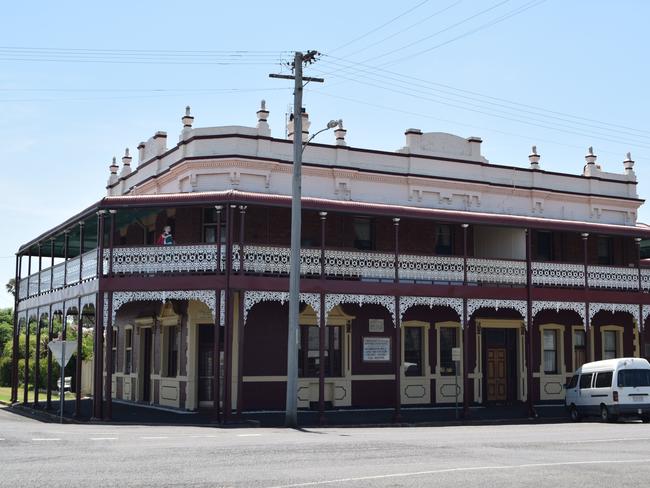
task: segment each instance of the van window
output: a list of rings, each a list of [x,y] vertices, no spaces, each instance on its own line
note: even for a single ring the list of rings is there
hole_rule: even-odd
[[[650,370],[642,369],[627,369],[625,370],[620,370],[618,373],[618,387],[645,387],[650,386]]]
[[[596,377],[595,384],[595,388],[608,388],[612,386],[612,381],[613,371],[608,371],[606,372],[599,372]]]
[[[587,374],[582,374],[580,377],[579,386],[581,389],[590,388],[591,386],[591,381],[593,373],[585,373]]]
[[[571,389],[576,387],[578,382],[578,375],[573,375],[570,381],[567,386],[567,388]]]

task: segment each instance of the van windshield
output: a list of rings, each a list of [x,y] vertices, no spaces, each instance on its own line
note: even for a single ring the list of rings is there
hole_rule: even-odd
[[[618,387],[650,387],[650,370],[642,369],[627,369],[618,371]]]

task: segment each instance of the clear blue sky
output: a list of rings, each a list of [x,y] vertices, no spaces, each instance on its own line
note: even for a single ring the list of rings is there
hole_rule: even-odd
[[[184,106],[191,104],[196,126],[253,125],[260,98],[266,98],[273,136],[284,136],[284,114],[293,100],[288,81],[268,79],[295,50],[317,49],[326,55],[307,72],[327,78],[323,85],[309,86],[304,99],[315,128],[334,118],[345,120],[349,145],[394,150],[404,145],[404,130],[409,127],[483,137],[483,153],[491,162],[526,166],[531,144],[537,144],[543,169],[581,173],[587,146],[593,146],[605,171],[622,172],[625,152],[633,152],[641,197],[648,198],[649,126],[647,30],[650,1],[574,0],[447,1],[271,2],[121,2],[107,2],[6,2],[0,34],[0,207],[4,237],[0,242],[0,280],[4,284],[14,273],[14,254],[18,246],[104,196],[110,160],[160,130],[168,131],[170,144],[177,140]],[[246,51],[240,56],[213,55],[211,63],[199,51]],[[0,292],[0,306],[11,306],[10,295]],[[650,205],[640,212],[640,220],[650,222]],[[319,142],[333,142],[333,134],[322,134]],[[105,50],[100,53],[70,50]]]

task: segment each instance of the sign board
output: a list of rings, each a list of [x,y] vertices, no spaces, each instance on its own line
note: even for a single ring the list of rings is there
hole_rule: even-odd
[[[459,347],[454,347],[451,349],[452,361],[460,361],[461,359],[461,351]]]
[[[374,333],[383,333],[384,331],[384,319],[369,319],[368,324],[368,328],[369,332]]]
[[[48,342],[48,347],[52,353],[52,357],[61,365],[65,367],[76,350],[77,345],[75,341],[69,341],[56,340]]]
[[[390,337],[363,337],[363,361],[367,362],[390,361],[391,357],[391,341]]]

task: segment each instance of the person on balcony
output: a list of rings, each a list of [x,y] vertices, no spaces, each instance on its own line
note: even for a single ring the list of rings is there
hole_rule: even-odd
[[[172,245],[174,244],[173,237],[171,231],[171,227],[169,226],[165,226],[162,233],[161,234],[158,238],[157,243],[157,245]]]

